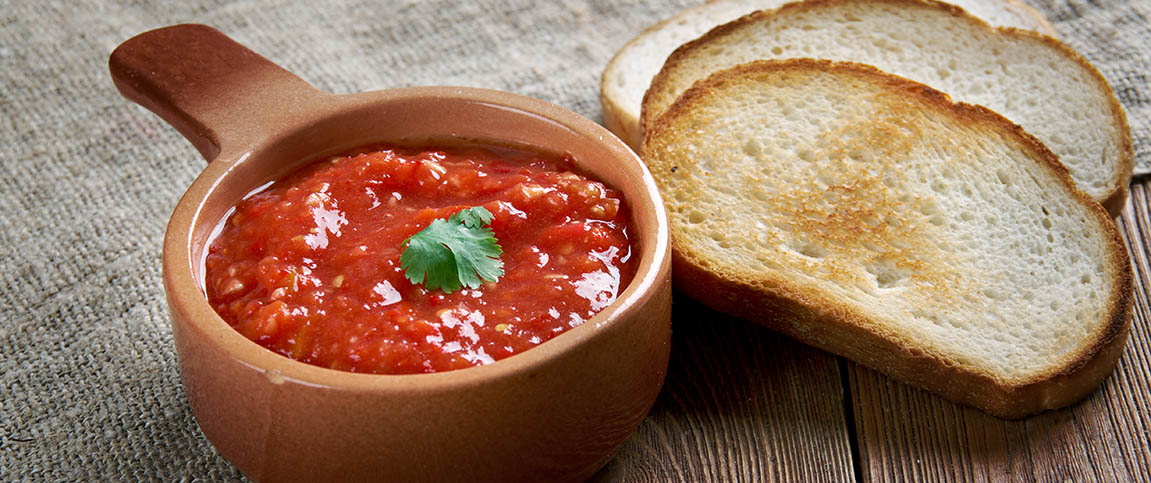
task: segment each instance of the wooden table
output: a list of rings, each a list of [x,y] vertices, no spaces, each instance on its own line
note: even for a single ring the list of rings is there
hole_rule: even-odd
[[[1018,421],[1000,420],[898,382],[869,369],[755,326],[712,311],[678,293],[675,298],[671,363],[663,391],[648,417],[614,458],[595,478],[599,481],[1013,481],[1147,481],[1151,476],[1151,326],[1149,246],[1151,242],[1151,179],[1134,182],[1130,199],[1118,222],[1135,266],[1135,304],[1131,335],[1115,371],[1094,394],[1074,406]]]

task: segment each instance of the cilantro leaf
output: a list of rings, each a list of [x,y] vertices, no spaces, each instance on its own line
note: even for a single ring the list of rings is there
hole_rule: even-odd
[[[504,274],[502,261],[498,258],[502,253],[502,249],[488,225],[493,218],[493,214],[484,208],[478,206],[462,210],[446,219],[436,219],[424,229],[404,241],[404,249],[400,257],[401,268],[405,270],[405,277],[414,284],[423,283],[427,289],[441,289],[447,294],[464,287],[477,288],[485,281],[494,282]]]
[[[448,222],[459,222],[469,228],[481,228],[490,223],[494,215],[482,207],[475,207],[462,210],[448,218]]]

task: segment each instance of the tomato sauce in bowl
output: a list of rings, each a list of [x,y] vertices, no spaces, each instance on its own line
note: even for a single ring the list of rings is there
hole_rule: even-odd
[[[613,302],[635,273],[628,234],[629,213],[618,192],[575,172],[571,159],[488,146],[464,146],[421,148],[378,146],[316,162],[245,197],[219,227],[205,258],[205,291],[212,308],[240,333],[270,350],[303,362],[349,372],[400,374],[438,372],[487,364],[534,347],[585,321]],[[493,216],[489,226],[501,246],[504,274],[496,281],[448,293],[408,281],[400,262],[405,240],[436,221],[473,206],[484,206]]]

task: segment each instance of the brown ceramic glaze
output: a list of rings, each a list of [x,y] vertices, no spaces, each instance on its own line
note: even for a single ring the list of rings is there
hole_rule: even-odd
[[[109,59],[113,79],[123,95],[159,114],[186,136],[210,162],[175,207],[164,241],[163,272],[184,387],[201,429],[225,457],[256,480],[449,480],[548,481],[585,479],[603,465],[649,410],[662,384],[668,361],[670,310],[669,251],[666,217],[654,183],[638,158],[618,139],[593,122],[551,104],[513,94],[471,88],[417,87],[347,95],[325,94],[208,26],[180,25],[144,33],[122,44]],[[200,262],[211,230],[246,192],[314,158],[371,143],[449,139],[488,141],[572,154],[582,168],[623,192],[632,209],[640,263],[637,275],[615,303],[587,322],[531,350],[483,367],[433,374],[390,376],[346,373],[299,363],[266,350],[233,331],[210,307],[201,288]]]

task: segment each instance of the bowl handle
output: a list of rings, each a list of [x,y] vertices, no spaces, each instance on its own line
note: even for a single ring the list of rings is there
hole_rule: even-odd
[[[272,133],[280,120],[329,95],[316,89],[306,82],[213,28],[204,25],[181,24],[145,32],[126,41],[113,51],[109,59],[109,67],[114,83],[123,96],[153,111],[179,131],[209,161],[232,148],[239,149]]]

